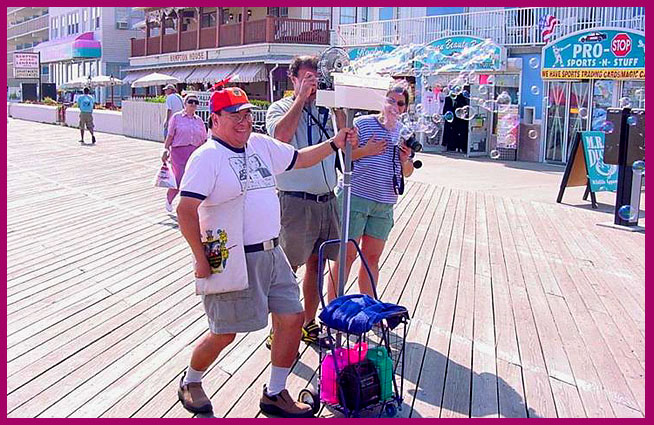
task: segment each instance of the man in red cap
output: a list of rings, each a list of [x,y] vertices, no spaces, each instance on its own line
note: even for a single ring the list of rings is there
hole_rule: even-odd
[[[190,156],[180,187],[181,199],[177,209],[179,226],[191,249],[195,263],[196,293],[201,295],[209,324],[209,331],[194,348],[189,367],[180,381],[178,396],[184,407],[194,413],[212,413],[212,405],[201,385],[202,376],[226,346],[232,342],[237,332],[252,332],[266,327],[270,312],[276,330],[271,352],[271,371],[269,384],[264,386],[260,407],[263,412],[284,417],[312,417],[311,405],[294,401],[286,389],[286,380],[298,352],[304,316],[296,278],[278,241],[280,229],[280,206],[276,191],[275,176],[287,170],[310,167],[348,143],[357,146],[357,132],[350,128],[339,131],[335,138],[300,150],[265,135],[252,132],[252,107],[244,91],[239,88],[218,86],[210,98],[211,138]]]

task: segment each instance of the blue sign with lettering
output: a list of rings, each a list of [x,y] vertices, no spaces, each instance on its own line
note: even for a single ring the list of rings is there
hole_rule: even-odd
[[[598,27],[573,33],[545,46],[542,51],[542,62],[541,75],[543,79],[610,79],[614,80],[625,79],[645,79],[645,36],[643,32],[621,28]]]
[[[618,165],[606,165],[603,160],[604,152],[605,136],[604,132],[598,131],[586,131],[581,133],[588,177],[590,183],[591,191],[595,192],[604,191],[611,191],[615,192],[617,190],[618,172]]]
[[[491,41],[480,38],[467,36],[452,36],[438,39],[428,44],[424,49],[425,58],[423,62],[432,69],[443,69],[449,71],[474,70],[499,71],[505,67],[506,61],[506,49],[496,44]]]
[[[355,48],[351,49],[348,53],[350,60],[355,60],[372,54],[376,54],[378,52],[384,53],[388,53],[395,50],[396,46],[384,44],[379,46]]]

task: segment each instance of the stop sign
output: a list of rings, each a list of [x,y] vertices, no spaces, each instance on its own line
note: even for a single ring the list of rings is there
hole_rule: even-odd
[[[615,56],[622,57],[628,55],[631,50],[632,45],[632,41],[629,35],[625,33],[618,33],[613,39],[611,43],[611,50]]]

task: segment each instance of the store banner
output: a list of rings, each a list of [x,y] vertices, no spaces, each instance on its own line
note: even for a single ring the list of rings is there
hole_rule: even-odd
[[[587,131],[581,133],[588,178],[592,192],[609,191],[615,192],[617,190],[618,172],[618,165],[609,165],[604,162],[605,133],[601,131]]]
[[[542,51],[541,70],[541,75],[543,79],[565,80],[570,79],[608,79],[615,80],[632,79],[645,80],[645,36],[643,32],[621,28],[598,27],[573,33],[545,46]]]

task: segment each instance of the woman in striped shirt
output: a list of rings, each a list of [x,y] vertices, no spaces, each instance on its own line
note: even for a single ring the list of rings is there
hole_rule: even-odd
[[[353,151],[353,169],[351,181],[351,194],[349,226],[349,237],[355,239],[360,246],[377,284],[379,273],[379,260],[386,241],[394,223],[393,216],[393,207],[403,190],[403,177],[409,177],[414,169],[410,156],[411,152],[399,136],[402,125],[398,119],[400,114],[405,113],[410,97],[404,85],[396,85],[387,92],[380,115],[368,115],[357,118],[354,122],[359,138],[359,148]],[[358,278],[360,293],[373,295],[371,282],[365,267],[361,264]],[[335,298],[339,266],[337,261],[330,274],[329,299]],[[351,266],[356,256],[356,250],[353,245],[348,244],[346,274],[349,276]],[[338,190],[338,199],[342,203],[342,191]],[[342,180],[338,183],[341,190],[343,184]]]

